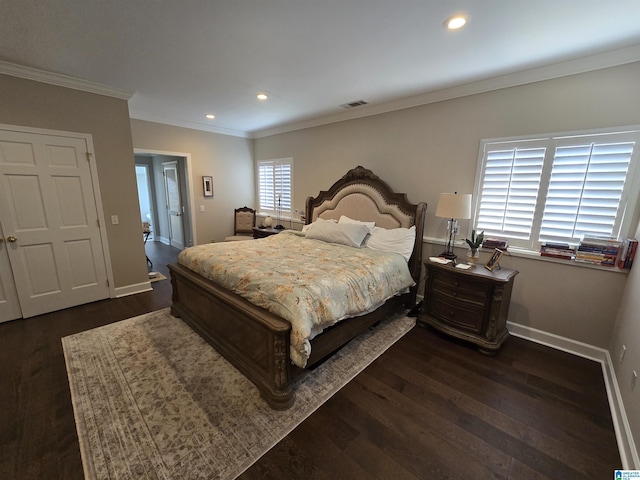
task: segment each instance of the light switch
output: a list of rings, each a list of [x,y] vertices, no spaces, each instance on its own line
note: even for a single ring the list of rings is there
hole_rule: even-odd
[[[113,225],[115,225],[119,224],[119,219],[118,215],[112,215],[111,217],[111,221]]]
[[[204,205],[200,205],[200,212],[204,212],[205,210],[205,209]]]

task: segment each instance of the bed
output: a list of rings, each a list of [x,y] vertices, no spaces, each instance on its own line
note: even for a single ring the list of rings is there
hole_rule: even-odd
[[[196,268],[197,260],[188,261],[188,252],[182,252],[181,263],[169,265],[173,291],[171,311],[173,315],[180,318],[256,385],[264,399],[273,409],[286,409],[292,405],[295,393],[291,385],[291,379],[303,370],[292,362],[299,363],[292,342],[292,323],[284,313],[278,315],[225,287],[224,282],[211,280]],[[314,367],[358,335],[370,328],[391,312],[403,307],[412,308],[415,304],[421,268],[422,240],[426,207],[425,203],[411,204],[405,194],[394,193],[387,184],[366,168],[359,166],[347,172],[330,189],[306,200],[306,228],[314,228],[321,224],[342,221],[345,217],[361,222],[374,222],[377,229],[400,230],[415,227],[415,240],[406,265],[412,282],[404,292],[390,296],[377,308],[351,315],[309,339],[310,351],[303,363],[306,368]],[[273,250],[276,239],[283,244],[303,235],[292,232],[282,232],[277,239],[268,238],[251,241],[251,249],[269,245]]]

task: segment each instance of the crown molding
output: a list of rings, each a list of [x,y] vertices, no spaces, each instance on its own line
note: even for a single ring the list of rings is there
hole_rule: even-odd
[[[197,130],[213,133],[244,138],[251,138],[250,134],[247,132],[208,125],[196,122],[190,122],[172,118],[168,118],[160,116],[132,110],[130,110],[130,118],[138,120],[168,125]]]
[[[462,84],[376,105],[363,106],[348,112],[343,112],[308,120],[257,131],[251,133],[251,138],[260,138],[274,135],[353,119],[366,117],[394,111],[497,90],[603,69],[640,61],[640,44],[625,48],[590,56],[497,76],[473,82]]]
[[[640,45],[634,45],[620,49],[553,64],[505,74],[436,90],[417,95],[379,104],[366,105],[352,110],[250,132],[224,128],[149,114],[144,112],[130,111],[130,118],[226,135],[253,139],[360,118],[467,96],[517,86],[608,68],[640,61]],[[126,90],[72,77],[67,75],[49,72],[8,62],[0,61],[0,74],[8,75],[125,100],[130,100],[134,93]]]
[[[21,78],[73,89],[106,96],[112,97],[128,101],[134,94],[126,90],[76,78],[71,76],[50,72],[2,61],[0,61],[0,74],[8,75]]]

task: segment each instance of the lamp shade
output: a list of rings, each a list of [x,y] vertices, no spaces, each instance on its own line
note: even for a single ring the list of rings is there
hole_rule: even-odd
[[[441,192],[435,215],[438,217],[458,219],[471,219],[471,208],[472,194],[442,193]]]

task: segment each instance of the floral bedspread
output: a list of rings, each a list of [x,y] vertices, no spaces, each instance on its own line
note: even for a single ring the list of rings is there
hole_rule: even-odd
[[[363,248],[360,249],[306,238],[298,232],[287,231],[259,240],[205,244],[187,248],[180,253],[178,260],[180,264],[247,299],[251,302],[291,322],[291,358],[294,364],[305,367],[311,351],[310,340],[324,329],[340,320],[373,310],[389,298],[414,284],[406,262],[400,255]]]

